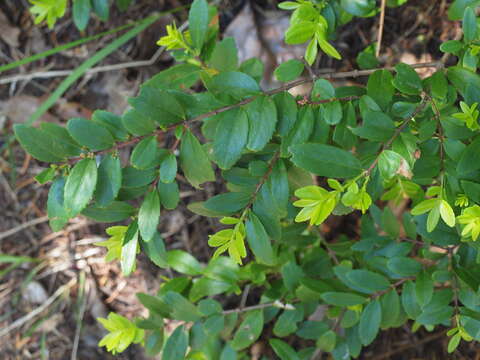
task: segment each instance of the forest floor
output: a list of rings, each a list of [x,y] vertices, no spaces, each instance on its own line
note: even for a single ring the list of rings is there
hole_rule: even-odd
[[[45,72],[60,70],[73,70],[111,41],[116,35],[109,35],[96,40],[4,73],[0,77],[0,359],[70,359],[105,359],[114,358],[96,345],[105,332],[95,319],[114,311],[130,318],[147,314],[134,295],[138,292],[154,293],[161,283],[164,274],[144,257],[140,255],[137,272],[127,278],[121,276],[118,264],[104,262],[105,250],[93,244],[105,238],[105,227],[82,217],[74,218],[63,231],[52,233],[45,214],[48,186],[41,186],[32,178],[42,170],[42,164],[28,156],[12,139],[12,126],[17,123],[24,123],[57,87],[63,78],[58,76],[45,77]],[[165,25],[175,20],[177,24],[184,23],[189,11],[184,9],[173,14],[164,16],[142,33],[110,55],[99,64],[101,71],[89,73],[72,85],[50,111],[43,115],[42,120],[63,124],[71,117],[89,117],[95,109],[104,109],[120,114],[127,108],[126,98],[135,94],[140,84],[154,74],[172,64],[172,59],[166,53],[154,58],[150,66],[131,66],[132,61],[153,59],[158,48],[155,43],[164,32]],[[0,66],[39,52],[143,18],[152,13],[176,8],[190,2],[181,0],[138,0],[124,14],[115,9],[106,23],[92,18],[85,33],[79,33],[69,15],[60,20],[53,30],[33,24],[26,0],[3,0],[0,4]],[[399,8],[387,9],[380,65],[389,66],[402,61],[409,64],[439,60],[443,55],[438,49],[440,42],[457,37],[460,31],[459,25],[446,20],[449,0],[411,0]],[[224,35],[236,37],[241,59],[260,55],[266,66],[265,88],[273,87],[272,72],[277,64],[287,59],[301,56],[304,48],[283,46],[281,35],[288,25],[288,15],[276,9],[276,0],[250,1],[225,0],[220,2],[221,25]],[[474,343],[461,346],[454,356],[446,355],[447,338],[442,328],[430,333],[423,330],[413,333],[406,327],[387,331],[362,353],[362,359],[480,359],[480,347]],[[183,182],[181,186],[181,205],[174,211],[162,215],[160,228],[168,249],[181,248],[193,253],[201,261],[207,261],[212,253],[204,240],[218,225],[215,221],[193,214],[186,209],[188,203],[205,199],[222,190],[223,183],[210,184],[200,193]],[[376,40],[379,25],[377,17],[356,20],[340,29],[335,44],[344,57],[341,62],[322,57],[316,65],[317,70],[331,70],[346,71],[358,68],[356,54]],[[334,241],[343,224],[334,218],[324,229],[329,241]],[[147,359],[139,347],[131,347],[115,359]],[[23,256],[15,263],[7,263],[7,255]],[[361,78],[350,84],[363,84]],[[124,64],[112,71],[113,64]],[[173,140],[167,137],[163,141],[168,143]]]

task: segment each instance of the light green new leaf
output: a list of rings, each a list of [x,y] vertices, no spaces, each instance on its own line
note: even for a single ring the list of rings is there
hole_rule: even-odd
[[[122,272],[124,276],[128,276],[135,270],[136,266],[136,255],[139,251],[138,240],[138,236],[139,232],[138,229],[138,225],[136,221],[134,221],[128,227],[124,237],[121,252],[121,266]]]

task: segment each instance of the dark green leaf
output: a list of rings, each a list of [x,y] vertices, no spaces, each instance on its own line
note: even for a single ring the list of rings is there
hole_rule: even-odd
[[[128,110],[122,117],[122,123],[125,128],[131,133],[135,135],[140,136],[151,134],[155,129],[155,123],[148,117],[133,109]]]
[[[480,162],[477,161],[480,150],[480,137],[478,137],[470,144],[467,147],[464,151],[457,166],[457,172],[461,174],[467,174],[475,171],[480,169]]]
[[[281,340],[277,339],[271,339],[270,338],[269,343],[272,347],[275,353],[282,360],[298,360],[300,359],[297,354],[295,350],[289,345],[285,342]]]
[[[239,159],[247,143],[249,129],[249,123],[246,113],[242,109],[238,108],[219,115],[220,117],[219,121],[217,125],[215,138],[213,144],[213,154],[217,163],[221,169],[226,170],[232,167]]]
[[[414,69],[410,66],[401,62],[400,64],[396,65],[395,69],[397,73],[392,83],[397,90],[406,94],[413,95],[418,95],[422,90],[422,83],[420,78]]]
[[[256,81],[252,78],[246,74],[239,72],[231,71],[223,72],[217,75],[212,79],[211,88],[210,90],[218,94],[224,94],[229,95],[238,100],[244,98],[248,96],[255,95],[259,93],[260,89]]]
[[[180,152],[180,165],[188,181],[196,188],[200,188],[201,184],[207,181],[214,181],[215,177],[209,160],[208,159],[207,155],[197,139],[189,130],[186,130],[182,138]]]
[[[89,20],[90,16],[91,3],[90,0],[74,0],[73,3],[73,11],[72,9],[73,16],[73,20],[77,28],[81,31],[85,30]]]
[[[161,357],[170,360],[185,360],[185,355],[187,351],[188,345],[188,333],[184,331],[184,326],[182,325],[176,328],[172,334],[167,340]]]
[[[155,179],[157,175],[157,171],[154,169],[140,170],[130,166],[122,168],[122,188],[138,188],[149,184]]]
[[[391,118],[387,115],[381,112],[373,111],[366,111],[363,117],[363,122],[361,127],[353,128],[351,130],[355,135],[359,136],[368,140],[375,141],[386,141],[392,137],[395,131],[395,126]]]
[[[74,166],[67,179],[64,190],[65,208],[69,216],[70,217],[74,217],[84,209],[92,197],[94,192],[97,181],[97,168],[95,160],[86,158],[81,160]]]
[[[332,146],[312,143],[305,143],[307,144],[293,145],[290,149],[293,155],[292,160],[295,164],[297,166],[320,176],[326,176],[336,178],[348,178],[356,176],[362,171],[362,167],[360,161],[349,152]]]
[[[68,121],[67,126],[68,131],[75,141],[91,150],[103,150],[112,147],[114,143],[114,140],[110,132],[104,127],[92,121],[82,118],[73,118]]]
[[[269,265],[275,265],[275,258],[271,243],[263,225],[258,218],[253,212],[250,212],[248,219],[245,224],[246,228],[247,239],[248,243],[256,258],[260,262]]]
[[[275,94],[273,97],[277,110],[278,120],[277,126],[277,130],[281,136],[285,136],[293,127],[297,119],[297,106],[296,102],[294,98],[290,93],[286,92],[281,92],[283,93]]]
[[[47,212],[50,222],[51,229],[55,232],[61,230],[62,228],[68,221],[69,216],[64,206],[64,197],[65,177],[60,177],[55,179],[52,184],[48,194],[47,207]]]
[[[208,5],[206,0],[195,0],[191,5],[189,13],[189,28],[192,41],[193,45],[197,50],[201,50],[207,34],[209,20],[209,16]]]
[[[136,210],[134,207],[125,202],[119,201],[113,201],[108,204],[104,206],[91,205],[82,210],[81,214],[100,222],[104,222],[108,223],[121,221],[127,219],[135,214]]]
[[[117,141],[123,141],[127,140],[128,136],[127,131],[123,125],[121,117],[112,113],[106,111],[100,110],[96,110],[92,115],[92,121],[93,121],[106,128]]]
[[[340,292],[326,292],[321,295],[321,298],[327,303],[332,305],[345,307],[357,305],[365,303],[367,299],[362,296],[350,293]]]
[[[389,70],[377,70],[369,77],[367,85],[367,95],[373,98],[382,109],[385,111],[392,100],[395,90],[392,84],[393,77]]]
[[[109,1],[107,0],[92,0],[92,4],[93,10],[102,21],[107,21],[109,17]]]
[[[14,127],[15,136],[25,150],[36,159],[47,162],[58,162],[64,160],[66,156],[57,144],[54,136],[39,129],[21,124],[16,124]]]
[[[140,141],[135,147],[132,153],[130,160],[131,164],[135,167],[139,169],[146,169],[150,168],[155,165],[157,157],[157,138],[154,136],[149,136]]]
[[[294,80],[299,77],[302,73],[304,69],[304,64],[300,61],[296,59],[292,59],[283,63],[275,69],[274,73],[277,79],[282,82],[286,82]]]
[[[249,128],[248,133],[248,140],[246,146],[249,150],[256,151],[262,150],[272,137],[276,127],[277,119],[277,110],[274,102],[267,96],[262,96],[257,98],[246,106],[245,110],[248,117]]]
[[[198,261],[190,254],[180,250],[172,250],[167,253],[167,261],[170,266],[175,270],[182,273],[189,275],[198,275],[202,273],[202,267]]]
[[[138,216],[138,222],[139,230],[143,240],[147,242],[150,241],[156,232],[159,221],[160,213],[160,201],[158,191],[155,189],[147,193],[147,194],[140,208]]]
[[[362,17],[371,15],[374,9],[376,4],[374,0],[341,0],[341,4],[344,10],[353,15]]]
[[[387,290],[390,286],[389,281],[383,276],[377,273],[372,272],[367,270],[352,270],[346,274],[347,279],[357,288],[368,294],[372,294],[376,292],[383,291]]]
[[[165,249],[165,245],[163,239],[157,231],[152,238],[147,242],[143,242],[143,245],[145,252],[151,261],[156,265],[162,268],[168,268],[167,257],[167,253]]]
[[[464,12],[463,18],[463,22],[462,27],[464,35],[464,39],[466,42],[470,42],[476,39],[478,34],[478,28],[477,21],[474,9],[471,7],[467,7]]]
[[[424,271],[418,275],[416,279],[415,286],[415,292],[418,303],[422,308],[429,303],[432,298],[433,294],[434,286],[433,281],[430,275],[425,271]]]
[[[169,154],[162,162],[160,168],[160,181],[164,183],[172,183],[175,179],[177,172],[177,162],[176,158],[174,154]]]
[[[231,71],[235,71],[238,66],[238,61],[237,48],[234,39],[230,37],[226,37],[221,41],[216,44],[209,62],[212,67],[222,72]]]
[[[120,159],[107,153],[101,161],[98,170],[98,177],[94,195],[96,201],[99,206],[105,206],[112,202],[117,196],[121,186],[122,180],[122,173]]]
[[[253,310],[255,311],[250,311],[240,325],[231,343],[232,348],[238,351],[243,349],[251,345],[258,339],[261,334],[263,327],[263,310]]]
[[[397,256],[399,257],[394,257],[388,260],[387,265],[388,269],[394,273],[403,276],[414,276],[418,274],[421,270],[421,264],[415,260],[407,257],[403,257]]]
[[[358,330],[361,343],[365,346],[369,345],[374,340],[378,333],[380,326],[382,315],[381,306],[379,300],[373,300],[366,306],[361,316]]]
[[[221,213],[226,215],[230,215],[244,208],[248,203],[252,195],[246,193],[236,192],[231,192],[217,195],[209,199],[204,203],[204,207],[209,210],[217,213]]]
[[[37,182],[42,185],[52,180],[55,176],[56,170],[53,168],[49,168],[42,170],[39,174],[34,177]]]
[[[159,182],[157,186],[162,206],[170,210],[176,208],[179,202],[180,198],[178,183],[174,181],[175,182],[167,183]]]

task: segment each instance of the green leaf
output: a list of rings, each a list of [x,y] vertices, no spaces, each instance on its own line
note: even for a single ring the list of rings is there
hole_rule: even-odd
[[[210,65],[221,72],[234,71],[238,68],[238,60],[237,49],[236,44],[234,39],[230,37],[226,37],[221,41],[216,44],[209,62]]]
[[[104,127],[92,121],[82,118],[73,118],[68,121],[67,126],[68,131],[75,141],[91,150],[104,150],[113,146],[114,140],[110,132]]]
[[[380,299],[382,310],[381,328],[383,329],[393,327],[395,327],[398,322],[398,320],[401,310],[400,298],[396,290],[389,290],[386,294],[382,295]]]
[[[88,23],[90,16],[91,3],[90,0],[74,0],[73,3],[73,11],[72,9],[73,16],[73,20],[76,26],[80,31],[84,31]]]
[[[244,208],[248,203],[251,197],[251,195],[247,193],[239,192],[230,192],[217,195],[209,199],[204,203],[204,207],[209,210],[214,212],[219,213],[226,215],[230,215]]]
[[[138,169],[146,169],[150,168],[155,165],[157,157],[157,138],[154,136],[150,136],[143,139],[137,144],[132,152],[131,156],[130,161],[133,166]]]
[[[281,340],[277,339],[270,339],[269,342],[270,345],[273,349],[276,355],[282,360],[300,360],[299,356],[298,356],[296,351],[289,345],[285,342]]]
[[[157,186],[160,198],[161,204],[164,207],[169,210],[175,209],[177,207],[180,200],[180,194],[179,190],[178,183],[174,181],[175,182],[167,183],[159,182]]]
[[[296,166],[311,172],[317,175],[335,178],[348,178],[356,176],[362,171],[362,167],[360,161],[349,152],[332,146],[313,143],[308,143],[291,146],[290,150],[293,156],[292,160]]]
[[[124,240],[121,251],[121,266],[122,272],[124,276],[128,276],[135,270],[136,264],[136,256],[138,248],[138,225],[136,221],[133,221],[129,226],[125,234]]]
[[[142,136],[150,134],[154,131],[156,127],[154,122],[148,117],[133,109],[129,109],[122,117],[122,125],[126,128],[128,132],[137,136]]]
[[[467,146],[462,155],[457,165],[457,169],[456,169],[459,174],[467,174],[475,171],[480,169],[480,164],[477,160],[480,152],[480,136]]]
[[[195,0],[191,5],[189,13],[189,28],[192,41],[195,48],[200,51],[206,38],[207,33],[208,29],[209,17],[208,5],[206,0]]]
[[[420,307],[417,301],[416,295],[415,284],[411,281],[407,281],[404,285],[402,291],[402,304],[404,309],[408,316],[412,319],[416,319],[420,315],[421,311]]]
[[[255,310],[249,312],[244,319],[237,330],[231,343],[233,349],[238,351],[246,348],[252,344],[258,339],[261,334],[264,325],[263,312],[262,310]]]
[[[130,166],[122,168],[122,188],[138,188],[149,184],[157,177],[157,172],[153,169],[140,170]]]
[[[15,136],[24,149],[32,156],[40,161],[51,162],[58,162],[63,161],[66,157],[61,150],[54,136],[46,132],[36,128],[22,124],[16,124],[14,127]]]
[[[176,158],[174,154],[168,154],[166,158],[162,161],[160,168],[160,181],[164,183],[172,183],[175,179],[177,172],[177,162]]]
[[[461,180],[461,185],[464,191],[468,198],[476,203],[480,203],[480,184],[471,181]]]
[[[455,351],[459,344],[461,340],[461,335],[462,334],[458,333],[452,337],[451,338],[449,341],[447,349],[448,353],[452,353]]]
[[[358,289],[367,294],[372,294],[380,291],[384,291],[388,289],[390,285],[389,281],[384,276],[377,273],[366,270],[350,270],[346,275],[347,279]]]
[[[311,39],[313,36],[316,29],[316,24],[310,21],[301,21],[297,23],[290,26],[287,30],[285,34],[285,43],[292,45],[297,44],[301,44]]]
[[[53,181],[48,194],[47,207],[47,212],[50,222],[50,226],[54,232],[61,230],[68,221],[69,217],[67,212],[64,206],[64,197],[65,177],[59,177]]]
[[[464,12],[463,18],[463,22],[462,27],[464,35],[464,41],[468,43],[476,39],[478,34],[478,28],[477,21],[474,9],[471,7],[467,7]]]
[[[442,219],[447,225],[451,227],[455,226],[455,215],[452,208],[447,201],[443,200],[441,200],[439,207],[440,215]]]
[[[187,179],[197,190],[203,182],[210,181],[214,181],[215,179],[214,173],[207,155],[196,137],[188,130],[186,130],[182,138],[180,150],[180,165]]]
[[[332,330],[328,330],[320,336],[320,337],[316,342],[316,346],[321,350],[327,352],[332,352],[335,348],[337,341],[337,334]]]
[[[377,104],[384,110],[387,110],[388,106],[391,102],[395,91],[395,89],[392,84],[393,77],[390,71],[386,70],[377,70],[369,77],[367,85],[367,95],[374,99]]]
[[[381,141],[383,142],[389,140],[393,135],[395,131],[395,126],[391,118],[387,115],[381,112],[367,110],[363,116],[363,121],[362,126],[350,129],[356,135],[371,141]]]
[[[326,40],[322,38],[318,38],[317,36],[317,41],[321,49],[328,55],[338,60],[341,60],[342,58],[339,52]]]
[[[273,331],[273,335],[280,337],[286,337],[294,332],[298,329],[297,324],[299,321],[303,320],[304,315],[304,311],[302,306],[298,306],[293,310],[287,310],[283,311],[281,315],[277,319],[274,326]]]
[[[422,83],[420,78],[414,69],[410,66],[401,62],[400,64],[396,65],[395,68],[397,73],[392,83],[398,91],[411,95],[416,95],[420,94],[423,88]]]
[[[98,17],[103,21],[107,21],[109,17],[109,1],[107,0],[92,0],[92,6],[93,10]]]
[[[400,226],[398,221],[396,217],[388,206],[386,206],[382,214],[382,226],[386,233],[395,239],[398,238],[400,231]]]
[[[220,117],[219,121],[217,125],[215,138],[213,144],[213,155],[220,168],[224,170],[230,169],[239,159],[247,143],[249,129],[249,122],[246,113],[242,109],[238,108],[219,115]]]
[[[272,137],[276,127],[277,121],[277,110],[275,104],[271,98],[267,96],[260,96],[248,104],[245,109],[248,119],[249,126],[248,135],[248,140],[246,146],[250,151],[260,151],[265,147]]]
[[[292,59],[283,63],[275,69],[274,74],[278,81],[284,82],[288,82],[294,80],[299,77],[302,73],[304,69],[304,64],[300,61],[296,59]]]
[[[406,257],[399,256],[395,257],[389,259],[387,263],[387,268],[392,272],[398,275],[403,276],[415,276],[420,272],[422,268],[420,263],[413,259]]]
[[[345,307],[363,304],[368,300],[364,297],[359,295],[343,292],[326,292],[321,294],[321,298],[328,304],[338,306]]]
[[[384,180],[389,180],[397,175],[402,164],[407,164],[403,157],[394,151],[388,150],[383,150],[379,157],[378,166],[381,175]]]
[[[318,43],[316,38],[313,38],[309,43],[305,52],[305,60],[309,65],[313,64],[317,56],[318,52]]]
[[[157,230],[160,214],[160,201],[158,191],[155,189],[147,193],[147,194],[140,208],[138,216],[138,224],[140,233],[143,239],[147,242],[151,240]]]
[[[37,182],[42,185],[54,179],[56,171],[55,169],[50,167],[41,171],[39,174],[34,177]]]
[[[127,203],[122,201],[113,201],[108,204],[104,206],[91,205],[82,210],[81,214],[95,220],[95,221],[108,223],[121,221],[127,219],[135,214],[136,210],[134,207]]]
[[[101,339],[98,345],[101,346],[106,346],[107,350],[113,353],[122,352],[132,343],[138,344],[142,342],[144,338],[144,330],[139,328],[132,322],[123,316],[110,312],[107,319],[103,318],[97,318],[98,321],[107,329],[109,333]]]
[[[64,199],[65,208],[70,218],[75,216],[81,212],[86,206],[92,197],[94,192],[97,181],[97,168],[95,160],[86,158],[79,161],[73,168],[66,181],[64,192]]]
[[[164,268],[168,268],[167,257],[167,253],[165,249],[165,245],[163,239],[157,231],[152,238],[147,242],[142,242],[145,252],[148,257],[153,263],[159,267]]]
[[[179,250],[172,250],[167,253],[167,261],[170,266],[175,270],[181,273],[194,276],[195,275],[200,275],[203,270],[201,265],[193,256],[186,252]]]
[[[148,333],[148,334],[145,339],[145,350],[147,355],[150,356],[154,356],[158,354],[161,350],[163,346],[164,338],[164,331],[165,330],[162,329],[158,330],[154,330]]]
[[[105,206],[112,202],[117,196],[121,186],[122,180],[122,173],[120,159],[109,154],[107,154],[102,159],[98,168],[98,177],[94,195],[95,200],[99,206]]]
[[[418,303],[422,308],[429,303],[432,298],[433,294],[434,286],[433,281],[431,277],[427,272],[424,271],[418,275],[415,284],[415,292]]]
[[[341,0],[341,5],[345,11],[353,15],[363,17],[371,15],[374,9],[376,4],[374,0]]]
[[[128,138],[128,134],[122,123],[121,117],[107,111],[100,110],[96,110],[92,115],[92,120],[100,125],[105,127],[112,135],[117,141],[126,141]]]
[[[253,78],[248,75],[244,73],[233,71],[226,71],[228,72],[223,72],[213,77],[210,88],[210,90],[218,94],[229,95],[235,99],[239,100],[249,96],[255,95],[259,93],[260,91],[259,85],[257,83]]]
[[[172,309],[170,317],[177,320],[186,321],[197,321],[201,316],[195,305],[194,305],[177,292],[172,291],[168,291],[162,296],[162,300]]]
[[[232,284],[228,282],[203,277],[194,281],[193,285],[190,290],[189,295],[190,300],[195,302],[202,298],[206,296],[214,296],[226,292],[232,288]]]
[[[256,258],[259,262],[271,266],[275,264],[275,258],[271,243],[263,225],[258,218],[253,212],[250,212],[247,220],[245,224],[246,230],[247,239],[248,243]]]
[[[306,142],[310,137],[314,128],[315,122],[315,117],[312,108],[306,107],[301,109],[298,115],[298,118],[294,126],[283,140],[281,146],[281,156],[288,156],[288,151],[292,145],[302,144]]]
[[[281,92],[283,93],[275,94],[273,97],[277,110],[278,120],[277,126],[277,130],[281,136],[285,136],[291,129],[294,125],[297,119],[297,105],[294,97],[290,93],[286,92]]]
[[[70,135],[66,128],[62,126],[53,123],[45,122],[41,122],[40,125],[40,129],[53,137],[50,147],[58,151],[58,155],[68,157],[75,156],[79,156],[81,152],[81,149],[79,145]]]
[[[188,333],[184,330],[184,326],[182,325],[176,328],[172,334],[167,340],[163,349],[162,358],[170,360],[185,360],[185,355],[187,351],[188,345]]]
[[[381,306],[379,300],[373,300],[366,306],[361,316],[359,326],[359,337],[362,344],[366,346],[373,342],[378,333],[380,326],[382,315]]]

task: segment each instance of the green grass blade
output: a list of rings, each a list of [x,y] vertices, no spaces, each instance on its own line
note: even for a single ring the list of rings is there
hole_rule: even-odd
[[[156,14],[145,19],[133,28],[106,46],[106,47],[99,51],[93,56],[84,62],[71,73],[68,77],[64,79],[56,89],[49,97],[31,116],[26,123],[27,125],[31,125],[39,118],[64,94],[66,90],[90,68],[128,41],[133,38],[153,23],[159,18],[160,14]]]
[[[97,39],[120,31],[131,27],[135,25],[135,22],[129,24],[123,25],[114,29],[110,30],[88,37],[82,38],[78,40],[67,43],[37,54],[28,57],[5,65],[0,66],[0,73],[4,72],[29,63],[46,57],[60,52],[83,44]]]

